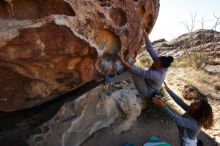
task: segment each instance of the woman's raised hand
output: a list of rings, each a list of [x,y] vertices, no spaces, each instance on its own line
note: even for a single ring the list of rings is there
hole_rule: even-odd
[[[118,56],[119,61],[120,60],[122,65],[127,69],[131,69],[132,67],[133,66],[129,64],[125,59],[123,53],[119,53]]]
[[[124,56],[122,52],[121,51],[118,55],[118,59],[123,63],[124,62],[126,62]]]
[[[167,91],[169,88],[166,83],[167,82],[164,82],[164,86]]]
[[[164,107],[165,105],[163,101],[161,101],[163,100],[156,97],[154,97],[153,100],[153,102],[157,105],[161,107]]]

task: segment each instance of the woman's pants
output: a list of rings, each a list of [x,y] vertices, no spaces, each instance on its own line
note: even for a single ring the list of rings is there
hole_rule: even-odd
[[[153,96],[153,95],[155,91],[153,92],[152,93],[152,88],[148,86],[147,85],[145,79],[134,75],[129,71],[127,71],[123,73],[114,77],[113,78],[112,82],[114,83],[115,82],[120,82],[125,80],[129,78],[132,78],[134,82],[135,86],[139,93],[141,97],[149,97]]]

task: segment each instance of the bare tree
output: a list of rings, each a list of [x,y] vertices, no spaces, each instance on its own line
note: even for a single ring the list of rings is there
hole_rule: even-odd
[[[212,30],[218,31],[217,30],[217,28],[220,24],[220,17],[216,16],[214,12],[213,11],[213,15],[215,19],[214,22],[214,26],[213,24]]]
[[[200,36],[202,37],[196,39],[200,39],[197,46],[196,45],[196,42],[195,33],[192,32],[196,29],[196,25],[199,24],[201,25],[200,29],[204,29],[203,30],[208,26],[206,26],[206,22],[209,21],[203,16],[200,21],[196,21],[197,17],[197,13],[190,13],[190,20],[188,21],[182,21],[181,23],[186,29],[189,34],[188,33],[189,39],[189,41],[185,42],[184,46],[186,47],[189,46],[190,48],[195,47],[197,48],[190,51],[188,49],[184,49],[183,52],[184,52],[185,60],[190,63],[190,64],[199,68],[203,68],[206,66],[210,59],[209,53],[206,50],[211,48],[207,48],[208,46],[216,48],[215,47],[215,33],[218,29],[220,25],[220,17],[218,16],[213,12],[214,21],[213,19],[212,22],[214,22],[213,26],[209,27],[210,30],[215,30],[211,32],[213,33],[212,37],[209,36],[207,39],[206,35],[206,31],[202,31]],[[209,42],[207,45],[207,41]]]
[[[194,39],[193,33],[192,32],[194,31],[195,27],[197,13],[192,13],[191,11],[190,16],[190,22],[186,21],[182,21],[181,24],[186,28],[188,33],[189,33],[190,37],[190,40],[192,40],[192,44],[191,45],[189,44],[185,44],[185,46],[189,46],[188,45],[190,46],[195,44]],[[188,56],[190,55],[190,52],[185,49],[183,50],[185,55]]]
[[[201,27],[202,30],[206,29],[204,28],[205,24],[206,20],[207,21],[204,16],[201,18],[202,19],[197,22],[200,23]],[[202,44],[202,47],[205,47],[205,32],[203,31],[201,40]]]
[[[205,23],[207,21],[204,16],[203,16],[201,20],[197,21],[200,23],[201,27],[201,29],[204,29]]]
[[[189,24],[187,21],[183,21],[181,22],[190,34],[191,31],[192,33],[195,28],[196,19],[197,13],[190,13],[190,19],[191,19]]]
[[[184,53],[185,59],[190,64],[193,66],[198,68],[203,67],[207,64],[205,62],[207,58],[207,56],[205,54],[204,49],[201,48],[205,48],[205,32],[202,33],[201,42],[201,47],[200,45],[197,51],[190,51],[186,49],[184,49]],[[190,38],[189,42],[185,42],[190,44],[187,44],[184,46],[189,45],[190,47],[194,47],[196,44],[195,39],[195,33],[193,33],[196,27],[196,23],[200,23],[201,25],[201,29],[204,29],[205,27],[205,22],[207,21],[204,16],[203,16],[201,20],[199,21],[196,20],[197,14],[198,13],[190,13],[190,20],[189,22],[185,21],[182,22],[182,24],[187,30],[189,34],[188,34]]]
[[[195,45],[194,34],[191,32],[193,32],[195,28],[196,20],[197,12],[193,13],[191,11],[190,16],[190,22],[184,21],[181,22],[182,24],[187,30],[190,35],[190,40],[193,42],[190,44],[194,46]]]

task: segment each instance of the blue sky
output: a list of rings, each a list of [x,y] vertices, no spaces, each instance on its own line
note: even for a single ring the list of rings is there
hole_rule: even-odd
[[[170,40],[182,34],[187,32],[187,30],[182,23],[184,21],[190,24],[191,18],[191,13],[195,14],[196,12],[196,20],[195,29],[200,29],[202,25],[198,22],[202,20],[203,16],[205,21],[204,26],[205,28],[210,29],[214,25],[215,19],[213,15],[214,12],[216,16],[220,17],[220,0],[167,0],[160,0],[160,9],[158,18],[151,34],[150,35],[150,39],[153,41],[161,38],[165,38],[166,40]],[[220,30],[220,26],[218,26],[217,30],[219,31]]]

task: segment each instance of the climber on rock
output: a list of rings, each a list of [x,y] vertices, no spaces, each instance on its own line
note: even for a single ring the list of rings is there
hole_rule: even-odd
[[[203,99],[197,100],[188,105],[179,97],[171,90],[170,90],[166,84],[165,82],[165,88],[168,93],[172,98],[182,109],[186,111],[183,115],[184,116],[179,116],[172,112],[164,103],[161,99],[157,98],[153,98],[153,102],[159,106],[162,107],[165,112],[178,127],[180,132],[180,137],[182,142],[181,146],[202,146],[202,142],[196,138],[198,135],[201,129],[202,126],[206,129],[210,129],[213,125],[214,124],[212,108],[209,103],[205,100]]]
[[[126,79],[130,76],[133,80],[136,87],[142,97],[152,97],[156,94],[160,92],[159,91],[164,80],[169,66],[170,66],[174,59],[172,56],[160,56],[160,58],[154,50],[150,41],[147,36],[146,32],[143,32],[144,39],[146,43],[146,48],[153,60],[153,63],[149,69],[145,70],[137,67],[128,63],[125,59],[123,54],[119,54],[118,58],[121,62],[122,64],[128,71],[118,76],[116,76],[112,78],[108,77],[106,81],[110,83],[122,81]]]

